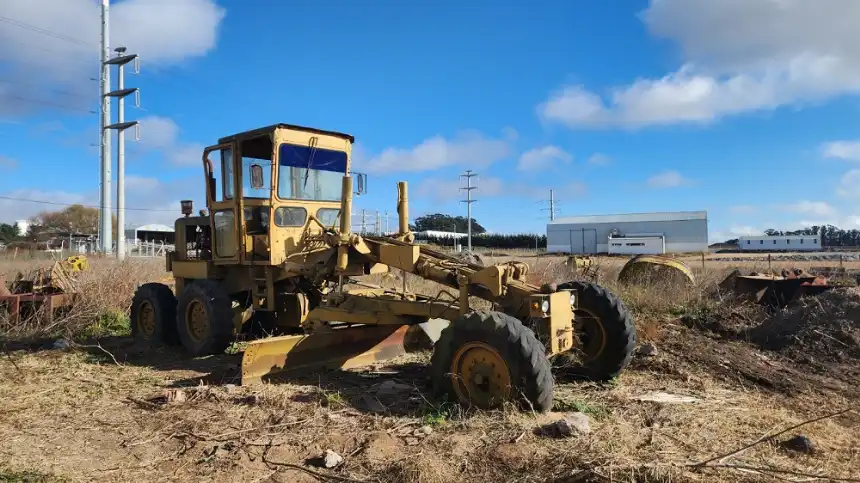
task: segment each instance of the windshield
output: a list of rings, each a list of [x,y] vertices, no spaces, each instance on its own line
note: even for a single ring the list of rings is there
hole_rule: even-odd
[[[346,171],[347,161],[346,152],[284,143],[279,146],[279,164],[278,197],[284,199],[295,199],[321,201],[340,201],[341,195],[342,178]]]

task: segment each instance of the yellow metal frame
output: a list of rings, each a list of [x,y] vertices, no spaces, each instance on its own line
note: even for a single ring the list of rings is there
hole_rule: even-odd
[[[165,265],[172,271],[179,291],[188,279],[218,279],[230,294],[250,290],[253,302],[249,310],[234,304],[234,318],[237,328],[246,323],[254,309],[276,312],[279,325],[305,331],[305,335],[268,338],[249,343],[243,361],[243,383],[261,380],[266,373],[318,367],[348,368],[402,352],[404,327],[437,318],[452,320],[470,311],[469,297],[480,297],[493,303],[496,308],[527,322],[543,335],[550,355],[573,348],[573,309],[569,292],[541,293],[541,288],[526,282],[529,266],[519,262],[484,267],[465,263],[450,256],[414,245],[414,234],[409,230],[408,183],[397,183],[398,231],[391,237],[363,237],[350,231],[354,185],[350,174],[353,139],[348,135],[286,125],[277,125],[225,138],[203,151],[209,225],[213,239],[212,260],[184,260],[184,247],[168,257]],[[280,198],[280,146],[284,143],[341,151],[346,154],[346,169],[341,181],[341,200],[308,200]],[[350,276],[382,272],[395,269],[431,280],[454,290],[434,298],[382,289],[343,291],[343,281]],[[268,136],[273,146],[268,199],[248,199],[243,192],[242,142]],[[326,294],[325,303],[310,310],[307,299],[290,299],[275,293],[279,283],[290,278],[339,282],[338,288]],[[232,198],[219,201],[209,182],[214,169],[211,153],[231,149]],[[215,230],[215,213],[225,208],[234,211],[233,227],[229,232],[235,251],[227,257],[217,254],[218,234]],[[265,234],[250,235],[244,215],[244,207],[259,207],[267,211],[269,223]],[[279,207],[299,207],[307,211],[303,226],[285,227],[275,225],[274,214]],[[339,209],[339,227],[327,227],[315,216],[320,208]],[[220,185],[215,190],[224,188],[224,171],[222,165]],[[199,218],[184,224],[200,223]],[[548,301],[548,311],[541,310]]]

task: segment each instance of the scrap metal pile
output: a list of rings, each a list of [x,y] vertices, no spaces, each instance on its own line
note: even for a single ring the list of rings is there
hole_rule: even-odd
[[[39,313],[50,319],[57,311],[73,306],[77,291],[77,276],[88,268],[88,263],[86,257],[80,256],[71,256],[64,260],[56,262],[48,268],[38,269],[26,276],[20,271],[11,283],[0,283],[0,313],[5,315],[1,320],[10,325],[15,325],[21,320]]]
[[[720,289],[724,291],[729,291],[772,309],[783,308],[793,301],[808,295],[817,295],[839,286],[831,283],[825,276],[811,274],[801,269],[784,269],[779,274],[754,272],[744,275],[737,268],[727,276],[719,285]]]

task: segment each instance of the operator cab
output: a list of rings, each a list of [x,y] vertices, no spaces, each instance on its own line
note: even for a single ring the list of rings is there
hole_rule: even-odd
[[[313,215],[326,226],[336,230],[340,219],[342,179],[350,170],[353,135],[286,124],[278,124],[218,139],[220,143],[204,150],[204,165],[207,182],[207,203],[212,228],[212,259],[217,264],[240,263],[256,265],[276,265],[284,262],[287,257],[302,250],[303,234],[319,234],[322,230],[317,223],[308,223]],[[363,188],[365,176],[359,175],[359,186]]]

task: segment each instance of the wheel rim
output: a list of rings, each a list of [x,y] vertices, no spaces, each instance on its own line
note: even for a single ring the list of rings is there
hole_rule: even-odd
[[[460,347],[455,354],[451,366],[451,375],[455,392],[461,402],[468,403],[487,409],[496,407],[509,398],[511,389],[511,378],[508,366],[501,354],[494,347],[482,342],[470,342]]]
[[[189,304],[186,310],[186,315],[185,319],[189,334],[195,341],[203,341],[207,336],[209,328],[209,320],[205,309],[202,303],[197,300],[192,300]]]
[[[137,317],[137,325],[141,333],[147,336],[151,336],[154,335],[156,327],[156,314],[151,302],[149,301],[143,301],[140,305]]]
[[[579,348],[583,355],[584,362],[590,362],[597,358],[604,352],[606,344],[606,333],[600,318],[590,311],[586,309],[579,308],[575,312],[575,328],[576,334],[580,343]]]

